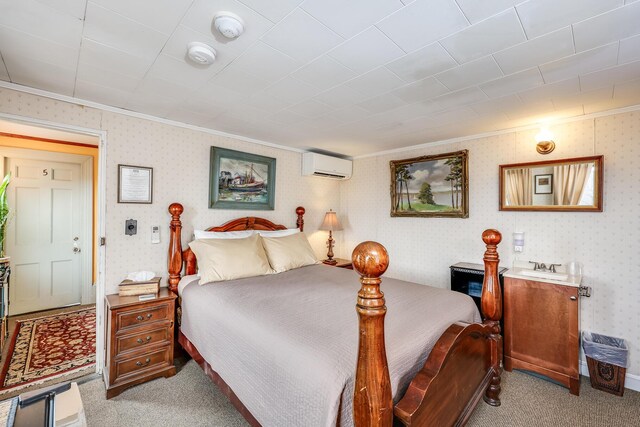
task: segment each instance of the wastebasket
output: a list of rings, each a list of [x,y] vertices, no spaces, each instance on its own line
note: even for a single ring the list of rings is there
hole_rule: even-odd
[[[582,344],[586,357],[592,387],[619,396],[623,396],[625,377],[628,359],[628,349],[624,339],[612,337],[595,333],[585,332],[582,335]]]

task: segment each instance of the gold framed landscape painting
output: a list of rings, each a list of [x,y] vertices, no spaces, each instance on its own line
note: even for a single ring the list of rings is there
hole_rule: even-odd
[[[391,217],[403,216],[410,217],[445,217],[468,218],[468,150],[399,160],[390,161],[391,175]]]

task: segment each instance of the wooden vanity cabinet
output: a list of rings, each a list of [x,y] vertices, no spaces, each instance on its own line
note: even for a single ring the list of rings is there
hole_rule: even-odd
[[[504,368],[508,371],[515,369],[531,371],[545,376],[569,388],[571,394],[579,395],[579,296],[577,287],[560,285],[542,282],[505,277],[504,290]]]

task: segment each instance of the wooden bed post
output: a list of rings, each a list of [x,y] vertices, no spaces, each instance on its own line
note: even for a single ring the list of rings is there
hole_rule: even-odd
[[[169,245],[168,258],[168,268],[169,276],[168,281],[169,289],[175,293],[177,293],[183,265],[181,239],[181,231],[182,225],[180,217],[184,210],[182,205],[178,203],[173,203],[169,206],[168,210],[171,214]]]
[[[303,219],[305,212],[306,212],[304,207],[300,206],[296,208],[297,219],[296,224],[298,229],[299,228],[301,232],[304,231],[304,219]]]
[[[386,356],[384,334],[384,319],[386,311],[384,295],[380,290],[381,276],[387,269],[389,262],[388,254],[384,246],[376,242],[368,241],[360,244],[353,250],[352,259],[354,268],[361,276],[360,281],[362,285],[358,295],[356,308],[359,318],[359,344],[353,405],[355,427],[391,427],[393,423],[393,404],[390,380]]]
[[[500,231],[493,229],[488,229],[483,232],[482,236],[483,240],[486,245],[486,251],[484,254],[485,273],[481,298],[481,307],[484,320],[483,323],[492,329],[490,337],[492,349],[491,353],[492,357],[491,363],[493,371],[489,386],[484,396],[484,401],[493,406],[500,406],[500,401],[499,396],[501,389],[501,368],[503,348],[500,323],[502,316],[502,293],[499,280],[498,273],[499,256],[497,250],[497,246],[501,241],[502,237]]]

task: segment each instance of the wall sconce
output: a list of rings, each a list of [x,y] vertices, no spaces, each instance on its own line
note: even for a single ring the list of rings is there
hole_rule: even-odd
[[[513,235],[513,241],[514,251],[517,252],[523,252],[524,244],[524,232],[514,232]]]
[[[537,144],[536,149],[538,153],[545,155],[551,153],[555,148],[555,143],[553,140],[553,134],[546,128],[541,128],[540,132],[536,136],[536,140]]]
[[[332,237],[332,231],[338,231],[343,230],[343,228],[337,217],[336,212],[331,210],[328,212],[326,212],[322,225],[320,226],[320,230],[329,231],[329,238],[327,242],[328,250],[327,259],[323,260],[323,263],[333,265],[337,264],[337,261],[333,257],[334,255],[333,250],[334,240]]]

